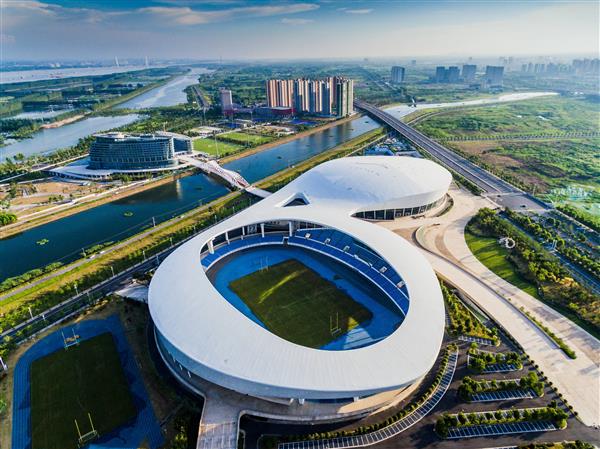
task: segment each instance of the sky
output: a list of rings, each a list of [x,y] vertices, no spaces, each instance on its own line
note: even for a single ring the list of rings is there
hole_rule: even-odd
[[[328,0],[274,1],[254,0],[0,0],[0,60],[55,60],[76,59],[93,60],[118,58],[180,58],[238,60],[243,59],[301,59],[382,57],[389,58],[415,57],[494,56],[599,55],[600,37],[600,1],[476,0],[467,1],[439,0],[356,0],[352,1]]]

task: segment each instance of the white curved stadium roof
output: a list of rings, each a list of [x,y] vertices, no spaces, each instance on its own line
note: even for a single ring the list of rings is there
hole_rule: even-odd
[[[230,389],[255,396],[319,399],[363,396],[411,385],[430,370],[439,352],[444,330],[444,305],[436,276],[426,259],[409,243],[389,230],[351,216],[357,210],[410,207],[433,202],[445,195],[452,177],[445,169],[428,160],[399,157],[368,156],[339,159],[327,162],[311,170],[269,197],[201,233],[180,247],[161,264],[154,276],[149,289],[149,308],[162,342],[181,365],[199,376]],[[206,275],[200,261],[200,252],[204,245],[216,235],[254,223],[289,220],[313,222],[342,231],[372,248],[393,267],[406,283],[410,301],[408,313],[400,326],[387,337],[369,346],[351,350],[329,351],[300,346],[277,336],[248,318],[221,296]],[[311,203],[305,206],[284,207],[290,199],[303,196]]]

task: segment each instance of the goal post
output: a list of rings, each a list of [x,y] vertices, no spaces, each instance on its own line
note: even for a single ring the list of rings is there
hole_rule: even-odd
[[[78,447],[82,447],[86,445],[86,444],[99,436],[98,432],[95,428],[90,413],[87,413],[90,424],[91,430],[87,432],[82,434],[78,423],[76,419],[74,420],[78,435]]]

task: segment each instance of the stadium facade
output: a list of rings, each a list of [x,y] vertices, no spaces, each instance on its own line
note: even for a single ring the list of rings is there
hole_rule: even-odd
[[[431,204],[442,205],[451,181],[451,175],[446,169],[428,160],[411,158],[364,156],[329,161],[309,171],[267,198],[206,230],[180,247],[163,262],[154,275],[149,290],[149,306],[159,350],[168,367],[183,384],[199,393],[196,380],[201,379],[242,394],[275,402],[293,404],[353,403],[368,398],[369,407],[380,406],[396,397],[389,392],[405,392],[419,383],[438,357],[444,330],[444,305],[437,278],[424,256],[400,236],[359,216],[375,211],[424,210]],[[387,297],[395,312],[403,317],[400,324],[385,335],[354,341],[346,335],[343,347],[317,349],[290,342],[276,335],[232,306],[213,282],[212,270],[236,254],[266,247],[298,248],[343,265]]]

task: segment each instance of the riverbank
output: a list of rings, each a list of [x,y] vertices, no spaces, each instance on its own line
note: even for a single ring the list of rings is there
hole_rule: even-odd
[[[63,205],[55,206],[39,213],[40,215],[27,220],[17,222],[0,228],[0,239],[3,239],[35,227],[52,222],[83,211],[148,190],[184,177],[193,174],[192,168],[185,171],[155,179],[141,181],[125,186],[120,186],[114,189],[93,195],[93,197],[86,201]]]
[[[320,126],[315,127],[298,133],[293,135],[284,137],[268,143],[237,153],[219,159],[219,164],[224,164],[273,148],[282,144],[288,143],[301,138],[309,136],[318,132],[326,130],[344,123],[349,122],[361,117],[363,114],[358,114],[338,120],[332,121]]]

